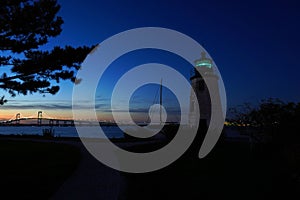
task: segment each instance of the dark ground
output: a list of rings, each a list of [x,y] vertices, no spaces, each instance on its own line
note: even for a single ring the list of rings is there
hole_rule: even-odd
[[[123,182],[119,197],[120,200],[151,199],[203,199],[207,198],[252,199],[268,199],[272,198],[289,199],[298,199],[300,195],[300,145],[294,145],[284,148],[271,145],[256,145],[251,149],[248,142],[228,142],[223,141],[219,142],[209,155],[203,159],[199,159],[189,152],[169,166],[165,168],[151,173],[137,174],[121,173]],[[74,146],[49,142],[11,141],[2,140],[0,142],[0,157],[1,161],[0,170],[0,198],[5,197],[27,199],[47,199],[55,193],[59,188],[77,168],[80,157],[79,149]],[[154,144],[145,145],[128,147],[131,151],[142,152],[158,149]]]
[[[76,168],[80,160],[79,150],[73,146],[68,145],[45,142],[20,141],[12,140],[2,140],[0,142],[0,199],[49,199],[53,194],[73,172]]]
[[[297,199],[300,197],[300,179],[294,176],[300,171],[300,162],[289,163],[285,156],[278,152],[274,152],[274,147],[266,146],[260,147],[256,147],[251,151],[248,143],[236,142],[219,142],[210,154],[203,159],[196,159],[190,155],[185,155],[171,165],[159,171],[143,174],[133,174],[123,173],[123,175],[128,181],[128,187],[125,194],[119,199],[128,199],[132,200],[139,199],[205,199],[223,198],[230,199],[267,199],[272,198]],[[139,147],[135,147],[134,151],[139,151]]]

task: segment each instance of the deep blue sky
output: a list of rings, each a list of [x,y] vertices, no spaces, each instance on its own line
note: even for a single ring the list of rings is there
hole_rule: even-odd
[[[149,1],[121,1],[77,0],[73,1],[59,0],[62,7],[60,14],[65,19],[64,30],[57,43],[63,43],[77,45],[97,43],[117,33],[128,29],[147,26],[159,26],[174,29],[190,36],[202,44],[214,59],[223,77],[228,97],[229,106],[248,101],[255,101],[267,97],[278,97],[285,100],[300,101],[300,80],[298,76],[300,71],[299,60],[300,52],[299,48],[300,40],[300,7],[297,1],[206,1],[163,1],[159,0]]]
[[[256,103],[261,99],[271,97],[277,97],[287,101],[300,101],[300,68],[299,64],[300,24],[300,7],[298,1],[280,1],[272,0],[266,1],[262,0],[256,1],[202,1],[198,0],[192,1],[163,0],[141,1],[131,1],[71,0],[58,0],[61,7],[59,14],[64,20],[63,31],[61,35],[52,39],[43,49],[48,49],[55,45],[71,45],[75,46],[96,44],[115,34],[132,28],[152,26],[170,28],[181,32],[195,39],[209,52],[221,72],[227,93],[228,107],[248,102]],[[71,95],[71,84],[65,82],[62,89],[58,95],[48,98],[49,101],[64,101],[65,108],[68,108]],[[30,99],[45,101],[42,97],[36,95],[27,97],[18,97],[10,102],[21,99],[32,100]],[[127,59],[128,63],[142,63]],[[12,109],[15,104],[10,104]]]

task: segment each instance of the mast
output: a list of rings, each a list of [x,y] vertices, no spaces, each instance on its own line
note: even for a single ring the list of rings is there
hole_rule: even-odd
[[[162,124],[162,80],[161,78],[160,91],[160,124]]]

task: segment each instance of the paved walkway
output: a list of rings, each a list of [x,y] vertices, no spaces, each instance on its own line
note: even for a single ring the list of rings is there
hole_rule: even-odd
[[[56,200],[63,199],[70,199],[74,200],[79,199],[87,199],[91,200],[95,199],[112,200],[119,199],[120,194],[125,185],[124,181],[120,175],[118,171],[112,169],[104,165],[98,161],[91,155],[89,153],[80,142],[71,142],[72,145],[76,145],[80,148],[82,157],[78,167],[75,171],[73,175],[67,180],[55,194],[52,199]],[[65,143],[70,143],[69,141]]]

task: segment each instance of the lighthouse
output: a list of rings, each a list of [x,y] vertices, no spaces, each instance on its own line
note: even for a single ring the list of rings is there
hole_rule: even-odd
[[[208,58],[203,50],[200,59],[195,60],[195,64],[193,69],[192,69],[190,78],[192,89],[195,93],[195,95],[190,95],[189,123],[190,127],[194,127],[198,124],[200,128],[207,129],[211,120],[212,108],[220,108],[220,106],[212,106],[211,97],[217,98],[216,102],[220,103],[220,97],[218,83],[219,78],[216,72],[212,59]],[[198,115],[198,109],[195,109],[197,105],[195,104],[199,104],[200,114],[200,121]],[[213,88],[213,90],[209,90],[209,88]],[[220,110],[216,112],[222,112]]]

